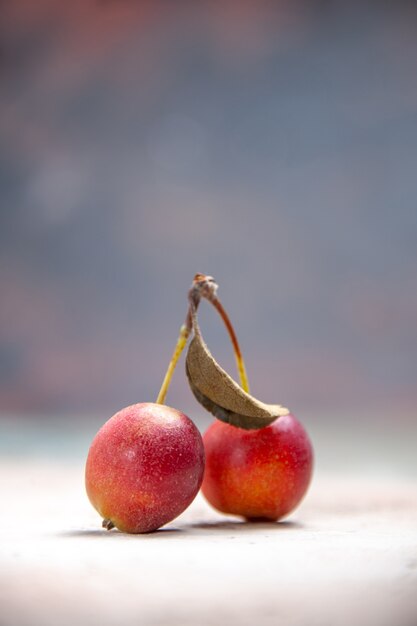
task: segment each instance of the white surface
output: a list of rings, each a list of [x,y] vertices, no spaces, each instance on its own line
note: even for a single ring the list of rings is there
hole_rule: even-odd
[[[2,462],[0,483],[2,507],[0,559],[0,626],[134,625],[233,625],[278,624],[319,626],[363,624],[413,626],[417,623],[417,491],[411,479],[380,480],[357,476],[316,477],[304,502],[287,521],[279,524],[248,524],[217,514],[199,497],[181,517],[160,531],[149,535],[131,536],[100,529],[100,519],[87,500],[83,486],[83,463],[11,461]]]

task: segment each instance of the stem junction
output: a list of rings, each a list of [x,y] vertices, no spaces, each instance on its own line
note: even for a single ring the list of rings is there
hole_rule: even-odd
[[[192,311],[197,309],[202,297],[208,300],[216,309],[220,315],[228,331],[233,348],[241,387],[244,391],[249,392],[249,385],[245,365],[238,341],[232,324],[226,312],[217,296],[217,292],[218,286],[213,277],[202,274],[196,274],[188,294],[189,304],[185,322],[181,327],[179,336],[166,373],[155,403],[164,404],[169,386],[178,361],[187,343],[189,337],[193,328],[192,315]]]

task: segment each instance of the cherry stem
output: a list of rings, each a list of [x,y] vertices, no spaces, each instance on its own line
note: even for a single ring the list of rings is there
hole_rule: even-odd
[[[210,301],[218,311],[228,331],[233,348],[241,387],[247,393],[249,393],[249,384],[245,365],[244,361],[237,338],[237,337],[231,322],[226,312],[218,298],[215,296]]]
[[[181,327],[179,336],[177,342],[161,387],[156,400],[156,403],[160,404],[164,404],[169,386],[170,386],[171,380],[178,361],[186,344],[191,331],[185,323]]]
[[[176,365],[186,345],[192,330],[192,309],[197,310],[199,304],[202,297],[206,298],[216,309],[220,315],[228,331],[233,348],[241,387],[245,392],[249,393],[249,385],[244,361],[234,329],[230,320],[226,312],[216,294],[218,286],[212,277],[201,274],[196,274],[194,278],[193,283],[188,295],[190,303],[185,322],[181,327],[179,336],[165,376],[156,400],[157,404],[164,404]]]

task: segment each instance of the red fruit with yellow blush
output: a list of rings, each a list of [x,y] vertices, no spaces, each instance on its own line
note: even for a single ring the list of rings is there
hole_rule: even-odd
[[[307,433],[293,415],[289,414],[278,418],[268,426],[254,430],[246,430],[216,420],[209,428],[203,437],[206,457],[206,466],[202,489],[203,494],[211,505],[223,513],[242,516],[248,519],[261,519],[278,520],[289,514],[300,502],[307,490],[311,479],[313,466],[313,450]]]
[[[152,403],[141,403],[124,408],[107,421],[98,432],[91,445],[87,459],[85,475],[86,490],[90,501],[103,518],[103,526],[108,529],[115,527],[122,531],[130,533],[143,533],[155,530],[172,520],[184,511],[196,496],[202,481],[204,469],[204,450],[201,435],[191,420],[183,413],[165,405]]]
[[[165,398],[178,360],[192,330],[191,317],[188,312],[186,320],[181,327],[175,348],[156,401],[131,405],[118,412],[104,424],[95,437],[89,449],[85,470],[85,483],[87,494],[92,504],[103,518],[102,526],[108,530],[116,527],[122,531],[130,533],[143,533],[155,530],[172,520],[183,512],[196,496],[202,482],[204,470],[204,448],[201,435],[192,421],[183,413],[165,405]],[[201,275],[196,275],[192,285],[193,302],[197,305],[201,297],[211,292],[208,277]]]

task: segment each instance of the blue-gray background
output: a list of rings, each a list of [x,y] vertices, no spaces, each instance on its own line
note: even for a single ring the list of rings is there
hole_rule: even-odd
[[[0,410],[6,415],[110,414],[128,403],[155,399],[185,313],[187,289],[196,271],[212,274],[220,284],[219,294],[234,323],[244,351],[253,393],[265,401],[279,401],[296,410],[394,415],[396,420],[409,420],[417,400],[417,6],[412,2],[166,2],[18,0],[0,5]],[[201,310],[201,323],[213,354],[232,372],[233,358],[224,329],[207,305]],[[167,403],[199,412],[185,381],[181,361]]]

